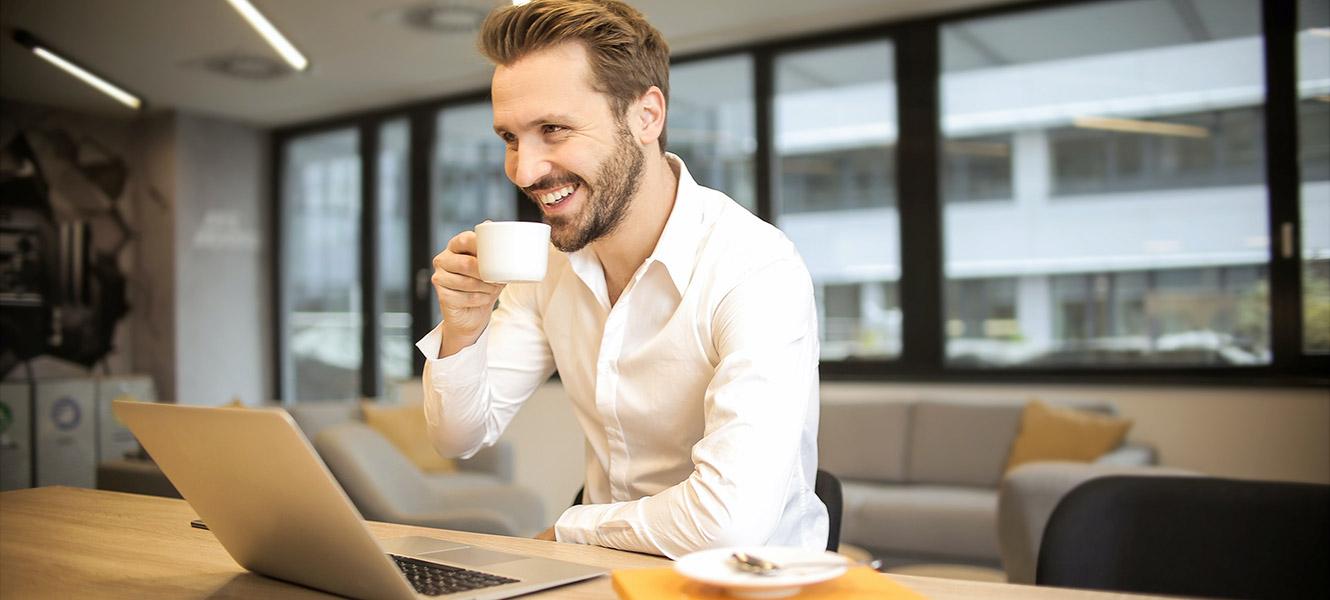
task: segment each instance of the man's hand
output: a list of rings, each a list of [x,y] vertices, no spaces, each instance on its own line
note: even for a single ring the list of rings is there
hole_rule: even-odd
[[[433,258],[434,272],[431,281],[436,291],[443,320],[442,339],[439,358],[450,356],[475,342],[489,323],[496,299],[504,286],[485,282],[480,278],[476,253],[476,237],[474,231],[465,231],[452,238],[448,243],[446,249]]]
[[[549,541],[557,541],[554,527],[551,527],[546,530],[536,535],[533,539]]]

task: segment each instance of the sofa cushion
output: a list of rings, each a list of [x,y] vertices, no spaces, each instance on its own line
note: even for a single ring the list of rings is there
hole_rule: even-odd
[[[370,402],[362,402],[362,409],[366,424],[377,431],[386,438],[417,467],[427,473],[452,473],[458,469],[452,460],[442,456],[434,449],[424,414],[423,404],[389,405],[382,405]]]
[[[966,559],[993,562],[1000,558],[996,530],[997,496],[995,489],[944,486],[906,485],[885,486],[862,482],[846,481],[843,485],[843,514],[842,541],[883,552],[903,555]]]
[[[1008,471],[1022,464],[1040,461],[1062,461],[1089,462],[1097,459],[1120,445],[1132,424],[1131,420],[1072,408],[1052,407],[1038,401],[1031,401],[1023,410],[1019,431],[1012,448],[1007,465]]]
[[[843,479],[858,479],[896,482],[905,480],[906,468],[907,429],[911,404],[906,402],[856,402],[852,403],[824,403],[821,407],[819,433],[819,467]]]
[[[361,410],[359,404],[354,401],[329,401],[327,402],[302,402],[286,408],[288,412],[308,439],[312,440],[326,428],[343,424],[348,422],[361,420]]]
[[[920,402],[912,409],[907,474],[910,482],[995,488],[1000,480],[1021,419],[1021,406],[1014,404],[970,404],[935,402]]]

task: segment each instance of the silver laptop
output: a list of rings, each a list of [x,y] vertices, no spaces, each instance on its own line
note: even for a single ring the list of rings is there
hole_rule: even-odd
[[[233,409],[116,401],[112,411],[132,432],[237,563],[247,569],[266,576],[358,599],[401,599],[426,597],[485,600],[509,597],[601,575],[604,569],[549,559],[501,552],[425,537],[375,540],[359,513],[289,415],[282,409]]]

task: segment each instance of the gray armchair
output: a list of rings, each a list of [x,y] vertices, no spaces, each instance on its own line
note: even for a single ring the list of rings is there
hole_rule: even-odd
[[[1181,469],[1154,466],[1136,461],[1147,458],[1146,454],[1136,455],[1132,453],[1146,453],[1153,459],[1153,449],[1128,446],[1100,458],[1096,463],[1040,462],[1023,465],[1011,471],[999,485],[997,504],[998,517],[997,522],[1001,561],[1009,582],[1033,585],[1042,537],[1049,518],[1063,496],[1079,485],[1089,480],[1110,475],[1196,475],[1196,473]]]
[[[354,403],[306,403],[291,408],[290,412],[352,501],[366,519],[457,530],[520,536],[531,535],[545,528],[543,502],[533,490],[513,483],[514,458],[511,445],[504,441],[482,450],[470,459],[457,461],[458,472],[435,474],[422,472],[377,431],[362,422],[359,405]]]

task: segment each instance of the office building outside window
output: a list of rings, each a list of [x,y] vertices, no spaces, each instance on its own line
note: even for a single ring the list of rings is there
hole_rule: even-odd
[[[1303,262],[1303,351],[1312,354],[1330,354],[1330,228],[1330,4],[1322,0],[1302,0],[1299,4],[1299,23],[1297,29],[1299,151],[1301,178],[1301,254]]]
[[[750,210],[756,213],[756,196],[754,166],[756,143],[752,72],[752,59],[747,55],[736,55],[714,59],[700,60],[672,66],[670,76],[670,96],[666,149],[683,159],[695,180],[701,185],[722,191]]]
[[[894,358],[901,353],[901,314],[899,299],[899,217],[896,207],[895,150],[898,133],[892,44],[887,40],[788,52],[776,56],[774,68],[774,221],[794,241],[810,270],[818,297],[823,360]]]
[[[284,346],[282,396],[287,402],[314,401],[354,398],[360,396],[362,310],[360,272],[361,173],[357,130],[347,129],[296,138],[285,145],[282,178],[283,193],[282,244],[284,274],[282,300]]]
[[[493,131],[492,111],[488,101],[449,107],[440,111],[437,118],[436,139],[431,176],[431,253],[441,252],[452,237],[486,220],[517,220],[516,189],[506,177],[504,167],[505,147]],[[439,322],[440,316],[436,297],[431,287],[431,326]]]
[[[1269,251],[1265,154],[1263,44],[1259,1],[1203,2],[1134,0],[1105,2],[951,22],[941,28],[942,171],[947,365],[979,368],[1262,365],[1271,362],[1268,269]]]
[[[414,342],[411,338],[410,240],[409,157],[410,130],[406,119],[396,119],[379,127],[379,152],[377,168],[378,240],[376,251],[378,266],[377,288],[381,304],[379,353],[380,370],[386,393],[391,393],[398,383],[412,378]]]

